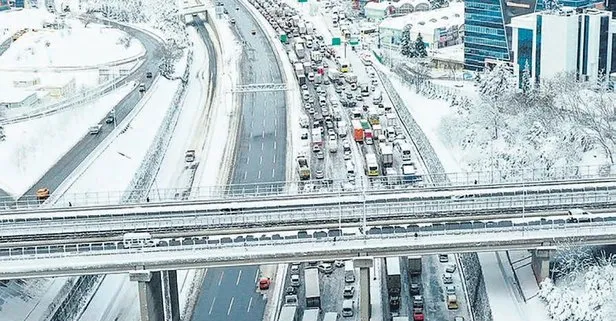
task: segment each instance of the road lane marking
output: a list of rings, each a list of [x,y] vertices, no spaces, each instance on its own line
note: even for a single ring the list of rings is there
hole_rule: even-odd
[[[275,127],[274,132],[274,137],[278,136],[277,135],[277,130]]]
[[[227,315],[229,315],[233,304],[234,302],[234,297],[232,297],[228,308]]]
[[[242,270],[239,270],[238,276],[236,282],[236,286],[239,285],[240,279],[242,274]]]
[[[259,170],[258,175],[258,179],[262,178],[261,177],[261,170]]]
[[[250,142],[248,146],[248,151],[251,151],[251,147],[252,145]]]
[[[277,144],[275,140],[274,142],[273,149],[276,150],[277,146]]]
[[[275,170],[276,169],[272,168],[272,177],[275,177]]]
[[[276,161],[276,154],[274,154],[273,158],[273,162],[275,165]]]
[[[243,180],[246,180],[247,176],[247,172],[248,171],[244,172],[244,175]]]
[[[222,271],[219,279],[218,286],[220,286],[224,276],[224,271]]]
[[[215,296],[210,307],[208,314],[211,315],[216,299],[216,298]]]
[[[248,157],[247,156],[246,164],[250,164],[249,163],[250,158]]]
[[[263,143],[262,141],[261,146],[262,152],[264,149],[264,141]]]
[[[248,309],[247,307],[247,312],[250,312],[250,310],[252,302],[252,297],[250,297],[249,302]]]
[[[261,154],[260,159],[259,165],[260,164],[261,165],[263,161],[263,157]]]
[[[259,269],[257,269],[255,275],[254,281],[255,285],[258,279],[259,271]]]

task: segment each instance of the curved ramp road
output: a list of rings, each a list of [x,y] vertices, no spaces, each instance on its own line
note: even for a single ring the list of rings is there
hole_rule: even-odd
[[[101,131],[98,135],[91,135],[87,134],[70,150],[38,181],[23,195],[17,200],[25,202],[34,199],[34,195],[36,190],[43,187],[47,187],[53,192],[73,171],[111,132],[114,128],[114,124],[107,124],[101,119],[103,127]],[[151,36],[136,29],[130,28],[112,23],[113,26],[130,34],[141,42],[146,49],[146,55],[144,63],[134,72],[127,78],[127,82],[133,81],[142,82],[149,88],[157,74],[159,63],[162,56],[162,52],[160,44]],[[119,123],[129,114],[141,99],[142,95],[139,91],[138,86],[115,106],[116,121]],[[0,204],[8,198],[13,199],[5,192],[0,189]],[[146,72],[153,72],[153,78],[146,78]]]
[[[248,184],[262,182],[284,181],[286,177],[286,113],[284,92],[259,92],[239,94],[242,111],[235,165],[231,184]],[[264,312],[266,299],[257,291],[256,282],[259,271],[258,266],[244,266],[238,267],[208,269],[203,284],[201,294],[192,317],[193,321],[215,320],[220,321],[248,321],[261,320]],[[240,40],[244,41],[244,54],[241,68],[243,84],[266,83],[282,83],[282,76],[272,48],[266,36],[251,15],[236,0],[222,0],[229,13],[229,17],[236,20],[235,31]],[[257,34],[252,34],[253,29]],[[235,10],[237,6],[241,10]]]

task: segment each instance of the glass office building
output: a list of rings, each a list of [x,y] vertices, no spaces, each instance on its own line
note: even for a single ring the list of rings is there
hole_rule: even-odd
[[[496,61],[511,61],[512,57],[511,40],[511,28],[506,26],[510,24],[512,18],[542,10],[543,0],[465,0],[465,24],[464,57],[465,69],[478,71]],[[559,0],[558,3],[562,5],[577,8],[594,6],[597,0]]]

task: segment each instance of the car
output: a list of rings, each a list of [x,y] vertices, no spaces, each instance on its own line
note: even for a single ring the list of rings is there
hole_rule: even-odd
[[[456,290],[454,285],[448,285],[445,287],[445,291],[447,295],[454,295],[456,294]]]
[[[581,209],[569,209],[567,213],[568,217],[567,219],[567,223],[578,223],[589,222],[592,220],[589,216],[590,213]]]
[[[413,307],[416,308],[423,308],[423,297],[420,295],[416,295],[414,296],[413,297]]]
[[[108,115],[105,120],[106,123],[109,124],[113,123],[115,121],[115,117],[112,115]]]
[[[259,280],[259,284],[258,285],[260,290],[268,290],[270,286],[271,283],[270,278],[266,277],[264,277]]]
[[[336,266],[334,267],[340,268],[345,266],[345,262],[341,260],[336,260],[334,264]]]
[[[304,90],[308,90],[308,86],[306,84],[302,84],[304,85],[301,85],[301,89]]]
[[[363,101],[363,97],[361,95],[357,95],[356,98],[357,101]]]
[[[417,283],[411,283],[410,286],[410,291],[411,295],[419,295],[420,293],[420,285]]]
[[[226,9],[224,9],[223,13],[226,14],[228,14],[228,10]]]
[[[314,104],[315,100],[313,97],[309,97],[308,99],[308,103],[313,104]]]
[[[311,73],[308,73],[308,77],[307,77],[309,81],[312,81],[310,82],[314,81],[315,77],[315,74],[313,72],[309,72]]]
[[[322,108],[321,113],[324,117],[330,116],[329,115],[329,110],[326,108]]]
[[[319,150],[317,153],[317,159],[323,160],[324,158],[324,154],[322,150]]]
[[[353,94],[350,92],[346,92],[346,94],[345,94],[347,99],[353,99]]]
[[[146,91],[146,88],[144,83],[141,83],[139,86],[139,92],[143,93],[144,92]]]
[[[326,121],[326,128],[331,129],[333,129],[334,125],[335,124],[331,121]]]
[[[336,86],[335,88],[335,92],[339,94],[341,94],[343,92],[343,88],[339,86]]]
[[[291,270],[291,274],[299,274],[300,267],[299,264],[292,264],[290,270]]]
[[[454,319],[454,321],[465,321],[464,317],[460,316],[456,316]]]
[[[332,273],[334,268],[332,264],[328,263],[320,263],[318,266],[319,271],[320,271],[325,274],[330,274]]]
[[[238,7],[236,7],[236,11],[239,11],[241,9]]]
[[[328,136],[330,141],[336,141],[337,139],[337,137],[335,133],[331,134]]]
[[[317,144],[314,144],[313,147],[313,149],[312,149],[314,153],[319,153],[317,152],[321,151],[321,147]]]
[[[453,282],[453,275],[450,273],[444,273],[442,276],[443,283],[446,284],[452,284]]]
[[[324,174],[323,170],[320,169],[315,171],[315,177],[318,179],[322,179],[324,178]]]
[[[439,262],[444,263],[445,263],[449,262],[448,255],[449,254],[439,254]]]
[[[50,190],[47,188],[39,188],[36,192],[36,198],[39,200],[45,200],[49,198],[50,194]]]
[[[423,310],[419,308],[415,308],[414,310],[413,308],[413,321],[423,321],[424,319],[424,317]]]
[[[303,140],[307,140],[309,136],[308,133],[309,132],[304,131],[303,133],[302,131],[301,138]]]
[[[316,111],[315,108],[311,107],[308,109],[309,114],[313,115]]]
[[[448,265],[445,270],[445,272],[450,273],[454,273],[456,271],[456,267],[458,267],[454,264],[450,265]]]
[[[334,136],[334,140],[336,138],[335,136],[336,134],[333,128],[332,129],[328,129],[327,134],[328,132],[328,137],[329,135],[331,140],[331,136]]]
[[[300,285],[300,276],[297,274],[293,274],[295,275],[291,275],[291,280],[290,282],[291,286],[295,287],[299,287]]]
[[[291,286],[286,288],[285,293],[288,295],[293,295],[297,294],[297,291],[295,287],[294,287]]]
[[[355,292],[354,286],[345,286],[343,292],[343,297],[346,298],[352,298],[354,296],[354,292]]]
[[[230,23],[234,25],[236,22],[234,18],[232,18],[231,20],[230,18]]]
[[[254,28],[251,32],[252,35],[256,35],[256,31]]]
[[[351,158],[352,154],[350,151],[345,151],[343,156],[344,160],[350,160],[352,157]]]
[[[152,78],[153,76],[152,72],[146,72],[146,78]]]

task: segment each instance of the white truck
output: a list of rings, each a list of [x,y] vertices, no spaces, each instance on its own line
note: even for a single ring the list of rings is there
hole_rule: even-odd
[[[357,83],[357,75],[356,75],[353,73],[347,73],[345,76],[345,80],[350,84]]]
[[[296,43],[295,46],[294,50],[296,54],[296,56],[300,59],[304,58],[305,56],[305,50],[304,45],[300,43]]]
[[[339,121],[337,125],[338,131],[338,135],[341,137],[346,137],[347,133],[347,126],[345,122],[343,121]]]
[[[301,21],[298,25],[298,30],[300,34],[301,35],[305,35],[307,30],[306,29],[306,25],[302,22]]]
[[[312,50],[310,56],[311,54],[311,60],[315,63],[320,63],[322,60],[323,56],[321,52]]]

